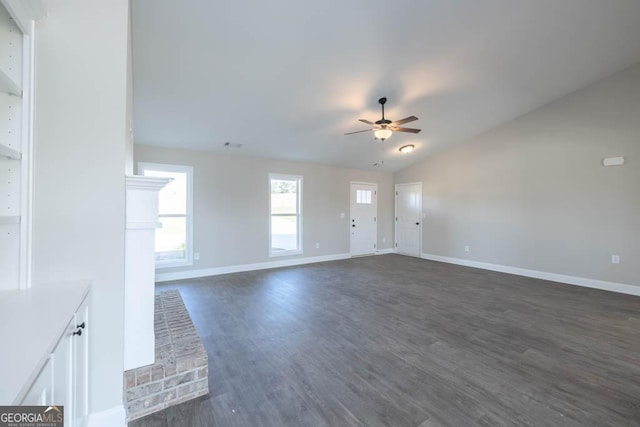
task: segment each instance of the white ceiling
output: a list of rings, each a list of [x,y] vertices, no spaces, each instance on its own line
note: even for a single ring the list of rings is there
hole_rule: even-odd
[[[134,66],[134,134],[136,143],[374,169],[373,163],[384,158],[382,170],[397,171],[443,148],[462,141],[640,61],[640,0],[419,0],[409,1],[355,0],[291,1],[134,0],[132,14]],[[405,126],[423,129],[418,135],[397,133],[382,144],[369,133],[347,136],[343,133],[367,128],[358,119],[378,120],[380,113],[378,98],[387,96],[386,114],[392,121],[414,114],[420,119]],[[396,149],[411,142],[418,148],[410,155],[401,155]],[[222,147],[226,141],[243,144],[240,149]]]

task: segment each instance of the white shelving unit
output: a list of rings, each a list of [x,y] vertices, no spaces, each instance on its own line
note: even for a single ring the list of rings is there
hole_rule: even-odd
[[[23,249],[25,249],[23,219],[25,208],[25,188],[27,179],[25,175],[24,156],[25,139],[23,133],[26,128],[23,118],[26,106],[23,97],[23,78],[26,61],[24,57],[25,39],[23,33],[5,8],[0,5],[0,290],[15,289],[26,286],[24,279]]]
[[[23,155],[19,152],[9,147],[2,145],[0,145],[0,157],[3,157],[9,159],[17,160],[21,160],[22,156]]]
[[[0,216],[0,225],[20,224],[21,217],[19,216],[10,216],[6,215],[4,216]]]
[[[20,86],[14,81],[11,78],[5,71],[0,69],[0,92],[18,96],[22,96],[22,90]]]

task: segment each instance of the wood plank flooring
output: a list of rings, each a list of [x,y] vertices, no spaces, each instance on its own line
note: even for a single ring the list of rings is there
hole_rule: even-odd
[[[389,426],[433,427],[440,426],[640,426],[640,298],[396,255],[385,255],[287,268],[232,274],[159,285],[156,290],[179,289],[209,355],[209,395],[132,422],[131,427],[162,426]]]

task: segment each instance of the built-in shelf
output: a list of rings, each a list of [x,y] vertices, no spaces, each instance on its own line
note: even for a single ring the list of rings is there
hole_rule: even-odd
[[[22,96],[22,90],[20,86],[15,82],[11,78],[5,71],[0,68],[0,92],[8,93],[9,94],[18,96]]]
[[[22,156],[20,152],[4,145],[0,144],[0,157],[4,157],[17,160],[21,160]]]
[[[0,225],[11,224],[19,224],[22,217],[18,216],[0,216]]]

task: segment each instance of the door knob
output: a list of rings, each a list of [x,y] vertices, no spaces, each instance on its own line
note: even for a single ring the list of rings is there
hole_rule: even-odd
[[[354,224],[352,224],[352,227],[356,227],[356,225]]]
[[[416,225],[419,225],[419,222],[416,222]]]
[[[77,331],[73,332],[72,336],[73,335],[76,335],[81,336],[82,334],[82,329],[78,329]]]
[[[80,324],[75,326],[78,328],[84,329],[85,327],[85,322],[83,322]]]

